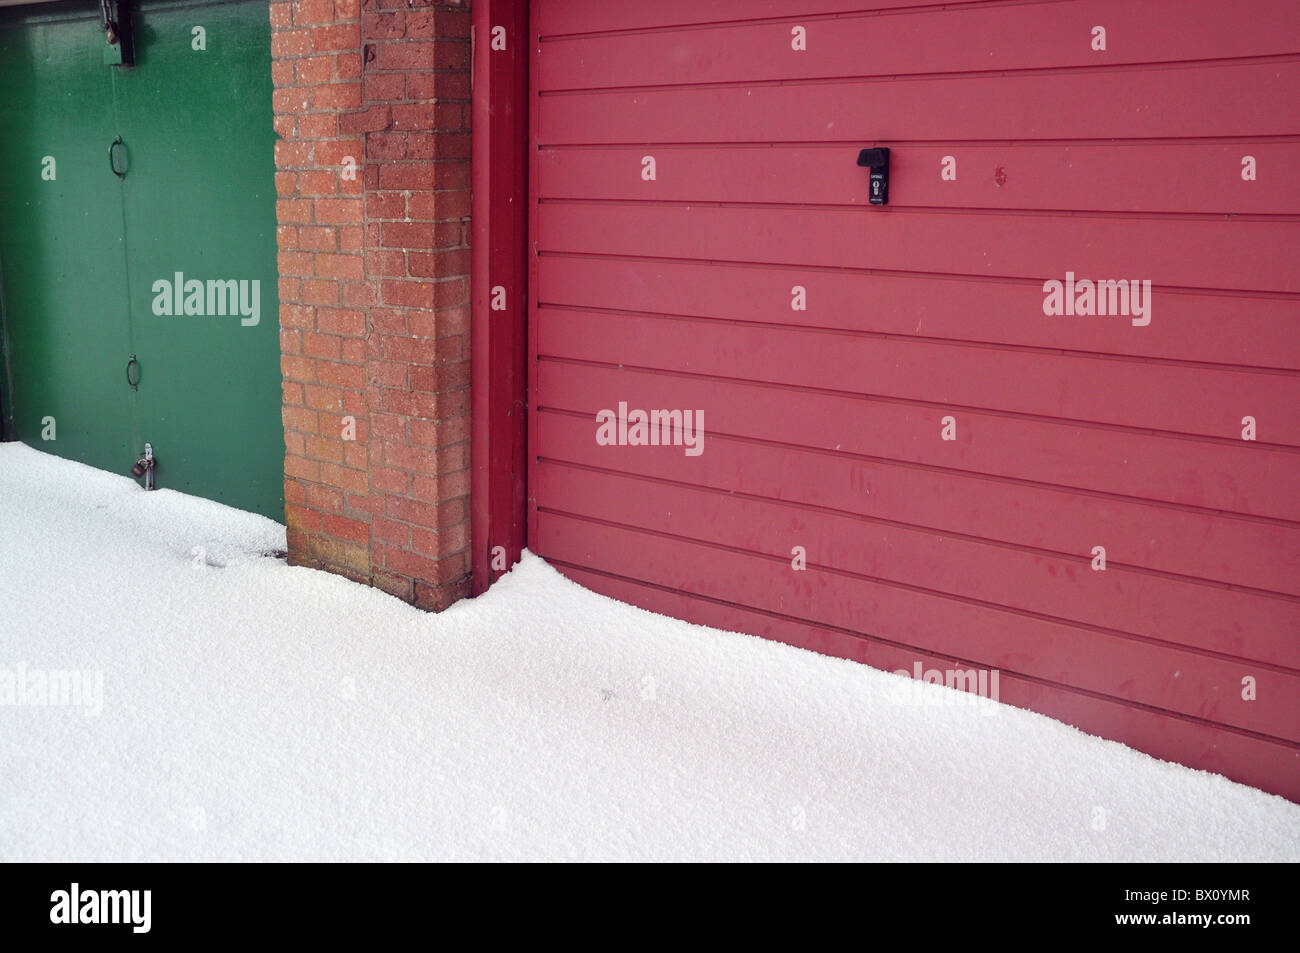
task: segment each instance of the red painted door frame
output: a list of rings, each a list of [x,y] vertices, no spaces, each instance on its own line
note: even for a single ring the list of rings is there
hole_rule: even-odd
[[[475,0],[473,12],[471,344],[471,476],[472,593],[482,594],[496,577],[515,563],[526,544],[526,498],[528,243],[528,87],[530,50],[527,0]]]

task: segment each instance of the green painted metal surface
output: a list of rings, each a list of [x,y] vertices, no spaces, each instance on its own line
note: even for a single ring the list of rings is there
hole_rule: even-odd
[[[180,3],[155,0],[135,7],[135,68],[105,66],[96,6],[77,4],[0,13],[0,200],[0,274],[3,278],[9,387],[0,397],[14,436],[40,448],[116,472],[126,472],[147,440],[157,456],[157,484],[283,519],[281,426],[269,20],[266,2]],[[42,419],[57,420],[57,440],[42,441]],[[138,390],[126,383],[129,356],[137,357]],[[42,179],[41,159],[55,156],[56,179]],[[110,165],[109,145],[120,136],[116,157],[120,180]]]

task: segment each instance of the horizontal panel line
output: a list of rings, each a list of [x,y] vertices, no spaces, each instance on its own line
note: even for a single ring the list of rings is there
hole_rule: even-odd
[[[738,498],[760,503],[782,506],[911,531],[936,534],[976,544],[992,546],[1013,552],[1090,563],[1090,556],[984,537],[941,527],[909,522],[854,512],[820,504],[731,490],[546,456],[537,456],[538,462],[689,490],[694,490],[725,498]],[[1118,561],[1107,557],[1107,571],[1115,568],[1177,582],[1259,597],[1272,598],[1300,605],[1300,597],[1292,594]],[[1300,675],[1300,669],[1278,665],[1279,670]],[[1214,653],[1233,660],[1239,658],[1225,653]]]
[[[906,212],[929,214],[992,215],[1007,217],[1134,219],[1144,221],[1197,221],[1300,222],[1300,213],[1283,213],[1108,209],[1016,208],[985,206],[943,206],[891,203],[891,214]],[[537,205],[574,205],[667,208],[710,208],[733,209],[854,212],[866,215],[881,214],[868,203],[768,202],[727,200],[649,199],[576,196],[535,195]]]
[[[977,479],[1062,493],[1082,495],[1104,500],[1113,500],[1140,506],[1155,507],[1206,516],[1256,523],[1292,531],[1300,530],[1300,521],[1279,517],[1263,516],[1125,494],[1085,487],[1057,484],[1025,477],[1015,477],[882,456],[860,452],[805,445],[747,435],[709,430],[710,439],[730,440],[743,444],[824,455],[842,459],[859,460],[878,465],[935,472],[964,479]],[[539,402],[534,391],[535,413],[554,413],[594,420],[595,411],[577,410]]]
[[[706,29],[751,24],[772,24],[794,22],[830,21],[849,18],[952,11],[957,12],[974,9],[1037,5],[1046,2],[1069,2],[1069,0],[977,0],[950,0],[950,2],[925,2],[873,10],[835,11],[803,14],[796,17],[789,15],[746,18],[742,19],[698,21],[657,26],[629,27],[571,33],[541,34],[534,31],[534,38],[539,42],[573,39],[599,38],[623,35],[638,35]]]
[[[954,410],[1011,419],[1152,437],[1158,437],[1222,447],[1238,447],[1247,442],[1237,438],[1221,437],[1081,419],[1060,417],[964,404],[898,397],[883,394],[838,390],[833,388],[791,384],[694,372],[679,369],[600,361],[539,352],[537,359],[563,364],[630,371],[723,384],[762,387],[815,395],[930,408],[937,410]],[[1254,446],[1246,449],[1250,452],[1263,450],[1300,455],[1300,446],[1250,441]]]
[[[1300,677],[1300,671],[1258,660],[1193,647],[1108,627],[1055,616],[894,580],[807,561],[808,572],[815,570],[845,578],[864,582],[1024,618],[1148,645],[1161,649],[1184,652],[1200,657],[1255,666],[1285,677]],[[614,528],[742,556],[754,557],[785,566],[790,564],[790,555],[770,554],[714,541],[705,540],[558,509],[538,504],[537,512],[569,518],[592,524]]]
[[[781,322],[617,308],[610,306],[578,305],[555,301],[538,301],[535,309],[550,311],[565,310],[587,313],[681,321],[818,334],[838,334],[870,339],[924,344],[1085,359],[1092,359],[1145,366],[1156,364],[1170,367],[1300,378],[1300,368],[1270,367],[1101,351],[1087,351],[1046,346],[957,338],[944,338],[927,335],[819,325],[807,325]]]
[[[1061,276],[1025,277],[1010,275],[984,275],[947,272],[855,266],[817,264],[783,261],[749,261],[721,258],[705,258],[605,253],[590,250],[574,251],[543,248],[534,245],[534,256],[574,258],[595,260],[679,264],[720,265],[761,269],[797,269],[821,272],[889,277],[914,277],[934,279],[1013,283],[1041,286],[1048,279],[1060,280]],[[1184,286],[1153,283],[1153,289],[1166,293],[1179,293],[1300,302],[1300,292]]]
[[[1300,141],[1300,134],[1272,134],[1258,136],[1236,135],[1212,136],[1118,137],[1072,139],[1049,138],[1037,139],[986,139],[972,138],[926,139],[889,139],[890,146],[912,146],[929,147],[949,143],[984,147],[1013,148],[1027,148],[1071,146],[1091,147],[1166,146],[1245,144],[1294,144]],[[575,142],[533,143],[537,152],[556,151],[610,151],[651,146],[662,148],[690,150],[731,149],[765,149],[842,148],[849,143],[863,143],[863,138],[859,137],[841,140],[763,140],[669,141],[610,143],[600,142]]]
[[[917,146],[927,147],[950,144],[1006,148],[1024,148],[1066,146],[1112,146],[1119,147],[1143,145],[1164,146],[1250,144],[1288,144],[1300,142],[1300,134],[1251,135],[1078,138],[1000,139],[967,138],[897,139],[881,140],[879,144],[887,143],[892,147]],[[536,151],[615,150],[646,147],[684,149],[735,148],[770,149],[797,148],[841,148],[848,144],[868,144],[865,138],[785,140],[679,140],[607,142],[538,142],[535,128],[532,132],[531,142]]]
[[[1069,66],[1012,67],[998,69],[942,71],[772,79],[745,79],[673,84],[650,84],[600,87],[536,89],[538,98],[612,95],[616,94],[722,90],[764,88],[804,88],[832,85],[872,85],[906,82],[977,80],[985,79],[1097,74],[1106,76],[1128,72],[1174,71],[1190,69],[1227,68],[1290,62],[1300,59],[1300,52],[1251,56],[1126,63],[1103,63]]]
[[[554,558],[542,552],[541,556],[553,565],[630,583],[673,595],[679,595],[705,602],[799,625],[835,632],[858,639],[953,662],[968,667],[987,667],[987,663],[920,647],[822,622],[815,622],[782,613],[688,591],[675,589],[645,580],[620,575],[593,567]],[[1028,683],[1067,693],[1091,698],[1165,717],[1271,743],[1300,751],[1300,743],[1193,715],[1162,708],[1149,704],[1057,682],[1040,677],[1000,668],[1000,672]]]

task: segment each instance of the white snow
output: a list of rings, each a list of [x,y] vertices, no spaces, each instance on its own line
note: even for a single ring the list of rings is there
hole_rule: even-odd
[[[1036,715],[994,703],[909,705],[898,702],[900,677],[766,641],[670,620],[585,591],[531,555],[485,596],[433,616],[374,590],[259,554],[284,548],[283,528],[263,518],[67,462],[19,444],[0,445],[0,676],[75,670],[104,680],[101,713],[88,691],[77,705],[43,706],[16,695],[0,708],[0,860],[419,859],[1300,860],[1300,806],[1213,775],[1164,762]],[[957,694],[934,686],[923,689],[943,702]]]

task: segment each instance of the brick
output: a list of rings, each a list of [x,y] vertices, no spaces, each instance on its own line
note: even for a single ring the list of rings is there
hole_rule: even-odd
[[[367,448],[354,442],[346,442],[344,446],[344,464],[350,467],[368,472],[369,464],[369,454]]]
[[[290,141],[282,138],[276,145],[276,169],[283,169],[295,168],[311,163],[311,149],[304,143]]]
[[[341,303],[350,307],[367,307],[376,304],[378,300],[378,292],[374,285],[369,283],[363,283],[343,282]]]
[[[367,523],[338,515],[327,513],[321,518],[322,531],[333,537],[351,542],[368,544],[370,540],[371,528]]]
[[[384,304],[411,307],[428,307],[436,301],[436,286],[433,282],[417,281],[384,280],[381,284],[381,296]]]
[[[312,36],[310,30],[273,30],[271,42],[271,53],[273,60],[288,57],[301,56],[311,52],[312,48]]]
[[[469,361],[432,366],[417,365],[410,368],[410,386],[412,390],[438,392],[456,388],[467,388],[469,383]],[[304,339],[304,347],[307,348],[307,341]]]
[[[301,382],[316,382],[315,361],[309,358],[285,354],[281,356],[281,373],[288,379]]]
[[[456,100],[466,102],[471,100],[471,87],[468,72],[429,72],[409,74],[406,82],[407,98],[413,101],[437,99],[444,101]]]
[[[400,362],[390,361],[372,361],[367,362],[366,369],[366,375],[369,383],[380,386],[406,389],[408,385],[408,365]]]
[[[340,463],[343,459],[343,450],[342,441],[336,439],[311,435],[305,435],[305,456],[324,462]]]
[[[440,447],[462,442],[468,438],[466,425],[455,419],[449,421],[412,420],[409,424],[410,441],[414,444],[427,447]]]
[[[440,524],[440,509],[439,504],[429,503],[398,497],[389,497],[386,506],[386,515],[409,523],[437,530]]]
[[[286,29],[292,26],[292,2],[272,2],[270,6],[270,21],[273,31],[278,31]]]
[[[364,211],[364,201],[359,198],[330,198],[313,200],[315,221],[322,224],[335,223],[353,223],[361,221]]]
[[[376,105],[360,111],[345,114],[340,117],[339,127],[342,134],[354,134],[380,131],[388,128],[391,122],[390,106],[386,105]]]
[[[338,246],[338,237],[336,228],[329,226],[303,226],[298,230],[297,241],[297,247],[306,251],[335,251]]]
[[[387,547],[385,562],[388,569],[416,579],[433,581],[437,582],[446,581],[441,578],[437,561],[405,550],[392,547]]]
[[[364,12],[362,16],[362,29],[364,36],[368,39],[388,39],[404,37],[406,33],[406,15],[404,11],[392,11],[394,12],[376,13]]]
[[[366,331],[366,315],[362,310],[352,309],[318,308],[315,315],[315,327],[319,330],[326,333],[345,335],[363,335]]]
[[[462,497],[468,497],[470,490],[470,470],[465,469],[437,477],[432,477],[421,475],[412,475],[409,493],[411,497],[433,503],[449,501]]]
[[[287,475],[313,481],[319,480],[320,464],[316,461],[305,457],[287,453],[285,460],[285,471]]]
[[[302,286],[300,294],[301,299],[305,304],[324,305],[337,305],[339,301],[339,283],[333,280],[319,279],[307,279],[302,281]]]
[[[443,278],[461,276],[469,273],[471,257],[470,249],[451,249],[437,252],[423,252],[411,251],[407,253],[407,269],[410,277],[433,278]]]
[[[339,52],[335,59],[335,76],[340,79],[358,79],[362,77],[362,57],[359,51]]]
[[[337,335],[324,334],[313,332],[303,332],[303,349],[304,353],[313,357],[329,359],[338,359],[340,346],[340,339]]]
[[[360,364],[367,360],[367,348],[365,339],[360,337],[346,338],[341,343],[341,359],[346,362],[354,364]]]
[[[371,484],[377,490],[392,494],[400,495],[406,493],[409,476],[406,472],[394,468],[382,467],[374,467],[370,472]]]
[[[427,130],[440,128],[438,122],[438,105],[434,103],[414,103],[412,104],[393,104],[391,108],[392,122],[392,128],[401,130]]]
[[[368,489],[368,482],[366,473],[360,470],[356,470],[329,463],[321,463],[320,468],[320,481],[332,486],[356,493],[366,493]]]
[[[362,106],[362,85],[354,80],[320,85],[315,87],[312,92],[312,105],[315,110],[334,110],[355,108]]]
[[[345,139],[336,141],[315,143],[314,160],[316,165],[321,168],[335,167],[341,171],[344,162],[349,159],[354,163],[361,163],[364,152],[364,146],[361,139]]]
[[[382,513],[383,507],[383,497],[374,494],[365,495],[350,493],[346,495],[345,504],[343,508],[345,514],[371,525],[376,516]]]
[[[277,254],[278,269],[281,274],[307,276],[312,274],[312,261],[313,257],[310,253],[291,251],[282,251]]]
[[[299,116],[296,137],[306,140],[321,139],[330,139],[336,136],[338,132],[338,117],[331,113],[315,113]]]
[[[279,312],[280,316],[280,324],[284,327],[311,328],[316,327],[316,309],[293,304],[281,304]]]
[[[335,17],[334,0],[296,0],[293,4],[293,20],[295,25],[309,25],[333,22]]]
[[[321,513],[317,510],[294,503],[285,503],[287,525],[295,529],[310,533],[319,531],[321,523]]]
[[[292,198],[281,198],[276,201],[277,217],[278,221],[281,225],[292,224],[308,224],[312,222],[312,202],[308,200]]]
[[[468,165],[471,149],[471,137],[468,133],[458,132],[439,133],[438,132],[413,132],[408,135],[408,154],[411,159],[446,160],[442,169],[435,168],[435,184],[436,188],[467,188],[469,180]]]
[[[408,205],[408,215],[414,220],[458,220],[470,216],[471,193],[467,190],[420,191],[411,195]]]
[[[411,602],[414,597],[414,588],[413,581],[408,577],[382,570],[376,570],[373,579],[373,584],[378,588],[407,602]]]
[[[406,99],[407,78],[405,74],[399,73],[386,74],[382,73],[371,73],[363,77],[362,84],[362,94],[363,102],[371,103],[376,102],[390,103],[402,101]]]
[[[359,23],[343,23],[334,25],[313,27],[310,31],[310,50],[319,51],[337,51],[358,49],[361,45],[361,32]]]
[[[286,501],[300,503],[304,501],[305,497],[305,488],[309,485],[297,480],[287,479],[284,482],[284,490]]]
[[[361,390],[365,385],[365,369],[360,365],[329,362],[321,362],[318,366],[318,373],[321,383],[346,388]]]
[[[327,82],[333,79],[334,69],[334,57],[328,55],[306,56],[294,62],[295,74],[298,83],[304,85],[313,85]]]
[[[371,525],[373,537],[384,542],[393,544],[401,548],[409,548],[411,540],[411,528],[408,524],[395,520],[380,517],[376,517]]]
[[[382,228],[382,245],[389,247],[424,249],[435,247],[433,243],[436,239],[436,229],[433,223],[385,222]]]
[[[406,197],[402,192],[385,191],[367,193],[364,198],[366,217],[372,220],[381,220],[385,219],[398,220],[406,218]]]
[[[431,42],[413,41],[379,43],[377,47],[376,69],[384,71],[391,70],[421,70],[434,68],[436,43]]]
[[[339,229],[339,250],[343,252],[360,252],[364,246],[364,235],[362,226],[344,226]]]
[[[277,60],[272,62],[271,72],[273,87],[283,87],[293,85],[295,80],[295,66],[293,60]]]
[[[419,553],[436,558],[458,553],[467,548],[469,541],[468,524],[462,523],[454,526],[435,531],[421,528],[413,528],[409,548]]]
[[[376,413],[371,416],[370,421],[373,433],[377,436],[386,440],[404,440],[406,436],[406,423],[403,417],[389,414]]]
[[[422,582],[415,582],[415,592],[411,601],[419,608],[432,612],[440,612],[461,600],[470,597],[470,581],[467,575],[468,570],[463,567],[467,560],[449,556],[448,562],[461,567],[457,577],[442,584],[432,585]]]
[[[277,113],[300,113],[306,111],[310,98],[309,87],[288,87],[273,90],[272,99],[273,110]]]
[[[307,484],[305,490],[305,501],[311,506],[325,511],[336,512],[342,509],[343,503],[343,492],[337,489],[316,484]]]
[[[338,279],[361,280],[365,279],[364,259],[358,255],[350,255],[319,253],[315,256],[315,271],[318,276]]]
[[[428,163],[414,163],[390,164],[380,166],[378,170],[379,188],[386,190],[417,190],[430,189],[435,186],[435,170]]]

